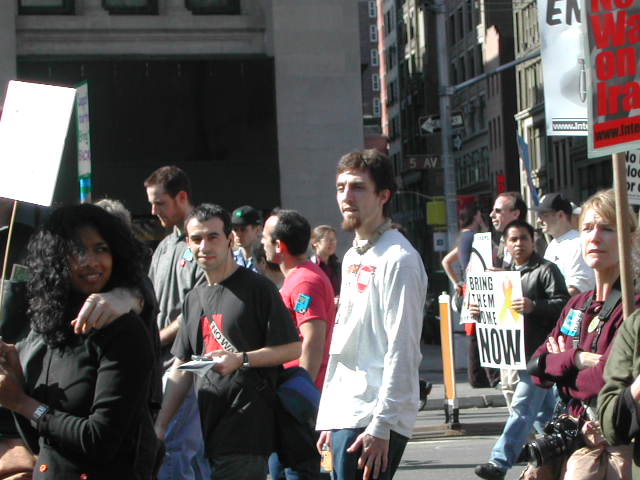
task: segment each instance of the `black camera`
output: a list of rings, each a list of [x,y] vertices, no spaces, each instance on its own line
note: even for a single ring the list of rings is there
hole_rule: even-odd
[[[539,467],[561,457],[565,457],[569,455],[583,444],[581,431],[582,423],[571,417],[566,415],[562,415],[548,423],[544,428],[545,435],[538,437],[527,445],[530,461],[534,466]]]

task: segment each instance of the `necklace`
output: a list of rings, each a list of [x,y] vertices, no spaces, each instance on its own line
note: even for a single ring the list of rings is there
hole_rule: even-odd
[[[358,246],[355,239],[353,245],[356,251],[360,255],[362,255],[372,248],[379,239],[385,232],[391,228],[391,219],[386,219],[373,233],[366,243],[364,245]]]

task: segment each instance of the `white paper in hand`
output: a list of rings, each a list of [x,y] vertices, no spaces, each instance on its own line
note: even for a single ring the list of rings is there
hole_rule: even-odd
[[[221,362],[223,358],[221,357],[205,357],[199,359],[193,360],[185,363],[179,366],[177,369],[191,372],[203,378],[209,370],[215,365]]]

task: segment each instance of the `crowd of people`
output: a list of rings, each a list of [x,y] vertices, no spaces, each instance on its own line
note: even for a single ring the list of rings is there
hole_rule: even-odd
[[[637,313],[624,320],[621,295],[616,206],[613,190],[596,192],[579,208],[558,192],[544,195],[534,209],[539,233],[526,221],[527,207],[516,192],[504,192],[496,197],[490,216],[494,228],[493,261],[486,271],[516,270],[520,272],[523,297],[512,299],[512,306],[523,318],[526,370],[501,369],[499,383],[509,407],[509,416],[487,462],[476,466],[475,472],[478,477],[490,480],[501,480],[516,463],[529,462],[520,479],[545,479],[640,478],[638,456],[629,445],[639,440],[638,402],[640,395]],[[472,205],[462,209],[460,242],[443,260],[443,266],[457,293],[463,295],[465,270],[475,233],[487,231],[477,207]],[[486,386],[492,370],[480,367],[477,342],[470,342],[469,381],[472,386]],[[636,291],[640,265],[636,237],[637,219],[628,205],[627,229],[632,239],[631,264]],[[471,318],[479,318],[482,308],[471,303],[468,307]],[[640,306],[639,294],[634,300],[634,309]],[[456,270],[455,262],[462,264],[462,269]]]
[[[336,229],[325,224],[312,228],[301,212],[276,208],[269,214],[246,204],[230,212],[213,203],[194,204],[188,174],[175,166],[160,167],[143,182],[152,213],[169,232],[152,252],[134,236],[130,215],[119,201],[58,207],[38,229],[17,227],[7,272],[22,271],[22,278],[7,273],[0,331],[0,474],[2,478],[159,479],[265,479],[315,479],[321,477],[320,458],[336,479],[394,477],[418,411],[420,333],[428,280],[420,255],[391,223],[388,207],[397,187],[389,158],[374,150],[350,152],[338,161],[335,192],[344,230],[355,236],[342,264],[336,256]],[[297,427],[311,440],[308,448],[295,444],[297,436],[280,426],[284,402],[279,384],[287,373],[301,371],[319,395],[312,426],[300,421]],[[0,199],[1,240],[7,241],[10,200]],[[202,373],[188,369],[194,360],[208,365]]]
[[[169,232],[152,252],[133,233],[130,213],[116,200],[57,208],[37,229],[17,226],[0,319],[0,468],[1,478],[170,479],[318,479],[329,470],[335,480],[393,478],[413,429],[419,406],[420,341],[428,279],[421,257],[390,217],[390,203],[397,187],[389,159],[373,149],[347,153],[336,165],[336,196],[343,229],[355,236],[341,263],[336,256],[336,229],[326,224],[313,228],[300,211],[276,208],[266,213],[246,204],[230,212],[215,203],[194,204],[188,174],[173,165],[153,171],[143,184],[153,214]],[[510,308],[522,316],[527,370],[483,368],[475,340],[469,343],[469,382],[473,387],[500,386],[507,400],[510,415],[486,462],[475,467],[477,477],[501,480],[516,463],[530,461],[521,478],[585,478],[587,458],[607,466],[616,478],[639,478],[640,403],[638,313],[623,319],[615,196],[611,190],[595,193],[578,209],[559,193],[546,194],[534,208],[539,231],[526,221],[527,206],[516,192],[499,193],[489,215],[493,230],[493,257],[486,271],[519,271],[523,296],[511,299]],[[465,297],[465,274],[476,234],[489,231],[487,219],[476,205],[461,209],[459,244],[441,261],[458,297]],[[284,408],[282,383],[294,375],[319,397],[310,423]],[[640,273],[640,254],[635,245],[636,218],[629,207],[628,233],[634,238],[631,264],[636,279]],[[0,239],[6,242],[10,200],[0,200]],[[468,303],[470,323],[481,316],[483,307]]]

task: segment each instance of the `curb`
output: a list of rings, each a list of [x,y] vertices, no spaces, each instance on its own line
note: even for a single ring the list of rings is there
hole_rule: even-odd
[[[461,397],[457,398],[459,409],[475,408],[506,407],[506,400],[502,394],[483,394],[481,395],[477,395]],[[423,411],[441,410],[445,407],[446,403],[444,399],[428,398],[425,407]]]
[[[482,423],[461,423],[455,427],[446,424],[434,426],[423,426],[415,428],[410,441],[418,441],[439,438],[453,438],[467,436],[493,436],[501,434],[505,422],[484,422]]]

